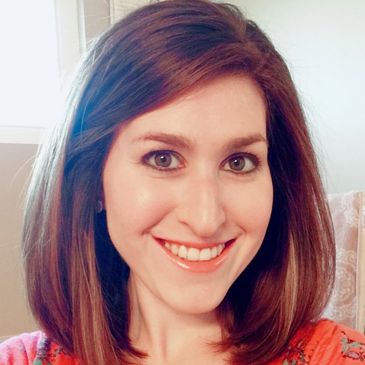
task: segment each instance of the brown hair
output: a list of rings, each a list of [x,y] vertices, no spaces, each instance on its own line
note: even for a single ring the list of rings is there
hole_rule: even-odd
[[[28,298],[34,315],[48,335],[68,352],[75,355],[85,364],[109,364],[127,360],[130,356],[143,357],[128,339],[129,315],[127,284],[129,269],[110,242],[103,213],[97,214],[95,207],[101,188],[101,176],[104,162],[117,128],[123,123],[174,99],[199,84],[226,74],[244,74],[255,80],[262,90],[267,102],[267,131],[269,142],[269,161],[274,187],[274,199],[272,215],[263,244],[256,257],[232,286],[218,309],[219,318],[225,333],[219,348],[232,353],[232,364],[259,364],[267,362],[282,353],[293,335],[303,325],[318,318],[326,303],[333,283],[334,261],[334,245],[332,227],[312,145],[296,91],[285,63],[266,36],[255,23],[245,18],[236,7],[226,4],[216,4],[202,0],[171,0],[153,4],[139,9],[115,25],[98,40],[88,55],[75,85],[66,121],[56,132],[53,139],[42,149],[35,166],[27,202],[23,240]]]

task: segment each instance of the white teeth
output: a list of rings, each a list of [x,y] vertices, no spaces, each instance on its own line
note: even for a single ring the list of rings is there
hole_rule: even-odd
[[[198,249],[194,248],[189,248],[188,251],[187,259],[191,261],[198,261],[199,259],[200,253]]]
[[[211,249],[207,248],[206,248],[200,251],[200,258],[199,256],[200,261],[206,261],[211,259],[212,257],[211,253]]]
[[[214,258],[218,255],[218,252],[216,247],[213,247],[211,250],[211,257]]]
[[[178,256],[182,258],[187,258],[187,249],[186,247],[182,245],[182,247],[181,245],[178,252]]]
[[[171,246],[171,250],[174,255],[177,255],[179,251],[179,246],[175,244],[172,244]],[[169,248],[168,246],[167,248]]]
[[[194,248],[187,248],[186,246],[173,243],[172,244],[165,242],[165,247],[175,255],[187,260],[192,261],[207,261],[219,256],[222,252],[226,244],[220,244],[211,248],[205,248],[201,250]]]

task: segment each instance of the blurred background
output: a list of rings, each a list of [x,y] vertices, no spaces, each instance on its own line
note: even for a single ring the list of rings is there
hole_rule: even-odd
[[[39,145],[46,138],[48,130],[61,118],[64,92],[83,54],[91,41],[121,17],[147,1],[101,0],[17,0],[0,3],[0,42],[1,46],[0,71],[0,291],[0,340],[9,336],[37,328],[27,309],[23,291],[20,252],[20,242],[24,195],[33,160]],[[355,190],[365,190],[365,109],[364,105],[365,65],[365,2],[361,0],[342,1],[338,0],[230,0],[265,31],[286,60],[298,89],[313,137],[313,141],[318,154],[322,176],[328,193],[337,193]]]

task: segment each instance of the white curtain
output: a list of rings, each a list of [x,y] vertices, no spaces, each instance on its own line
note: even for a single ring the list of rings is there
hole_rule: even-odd
[[[337,258],[336,262],[337,264],[335,288],[330,302],[323,316],[328,317],[360,331],[365,332],[365,192],[349,192],[341,194],[332,194],[328,196],[329,203],[335,231]]]

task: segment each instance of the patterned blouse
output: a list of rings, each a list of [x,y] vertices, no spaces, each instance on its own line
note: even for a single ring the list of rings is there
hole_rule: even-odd
[[[356,365],[365,364],[365,335],[344,326],[328,320],[321,320],[315,324],[311,324],[300,330],[293,338],[284,354],[279,358],[271,362],[271,365]],[[0,365],[76,365],[80,363],[73,357],[65,353],[60,346],[55,343],[48,340],[43,332],[39,331],[28,334],[24,334],[10,339],[0,344]]]

